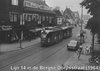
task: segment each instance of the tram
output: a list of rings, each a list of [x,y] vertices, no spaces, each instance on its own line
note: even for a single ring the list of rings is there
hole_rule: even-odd
[[[74,27],[71,26],[69,27],[52,27],[44,28],[41,32],[41,46],[44,46],[42,47],[52,45],[59,42],[64,39],[72,36],[72,28]]]

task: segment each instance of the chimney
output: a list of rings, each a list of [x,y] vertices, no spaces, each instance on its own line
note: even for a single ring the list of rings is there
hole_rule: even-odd
[[[47,1],[43,0],[44,2],[45,4],[46,2]]]

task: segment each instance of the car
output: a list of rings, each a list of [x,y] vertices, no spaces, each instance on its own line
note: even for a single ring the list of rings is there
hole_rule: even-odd
[[[79,42],[75,40],[71,40],[67,45],[67,49],[70,50],[70,49],[73,50],[77,50],[79,48],[80,44]]]

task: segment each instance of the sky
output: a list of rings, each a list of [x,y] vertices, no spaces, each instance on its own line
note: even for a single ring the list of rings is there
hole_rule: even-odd
[[[81,7],[80,3],[84,0],[45,0],[47,4],[48,5],[50,5],[48,6],[55,8],[53,7],[59,6],[61,10],[65,10],[66,7],[70,8],[72,11],[78,11],[80,15],[81,13]],[[84,7],[83,12],[83,14],[87,14],[87,11]]]

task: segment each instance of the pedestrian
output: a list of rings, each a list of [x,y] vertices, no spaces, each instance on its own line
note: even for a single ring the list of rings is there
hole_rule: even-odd
[[[78,60],[79,59],[81,55],[83,47],[81,45],[77,51],[78,56]]]
[[[87,45],[86,47],[86,54],[89,54],[90,53],[90,49]]]

